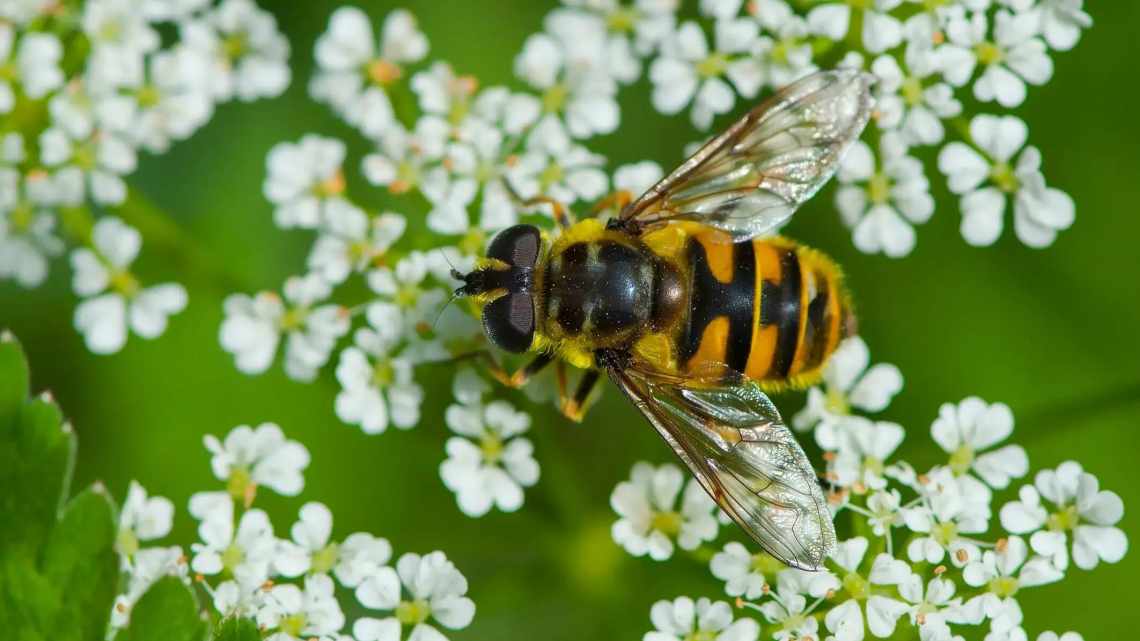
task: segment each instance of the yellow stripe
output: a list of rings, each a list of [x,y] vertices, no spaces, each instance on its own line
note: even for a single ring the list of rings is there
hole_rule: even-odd
[[[701,365],[707,363],[724,363],[726,359],[726,351],[729,328],[729,319],[725,316],[720,316],[711,321],[706,327],[697,351],[686,364],[686,368],[689,373],[699,371]]]
[[[800,262],[801,272],[801,278],[800,323],[797,341],[796,353],[793,358],[793,363],[789,373],[789,378],[793,378],[802,372],[811,349],[805,340],[809,317],[809,307],[811,300],[811,293],[815,291],[815,264],[806,253],[797,250],[797,256]]]

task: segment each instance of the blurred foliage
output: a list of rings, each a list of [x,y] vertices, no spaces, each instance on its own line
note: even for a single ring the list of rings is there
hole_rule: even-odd
[[[206,129],[162,158],[145,158],[131,184],[168,213],[186,238],[181,249],[152,241],[139,273],[179,279],[190,291],[191,305],[156,343],[132,339],[120,355],[104,359],[87,353],[71,324],[70,272],[57,262],[50,282],[33,293],[0,283],[0,322],[21,337],[34,367],[33,389],[50,389],[70,414],[82,443],[74,479],[79,487],[100,479],[120,498],[133,478],[184,508],[190,493],[214,486],[201,436],[224,433],[237,424],[274,421],[313,452],[305,496],[331,506],[337,537],[363,529],[389,538],[398,552],[444,549],[469,579],[478,610],[474,624],[457,639],[633,639],[649,629],[649,606],[660,598],[722,594],[704,563],[680,557],[666,564],[628,557],[609,540],[609,493],[636,460],[667,461],[672,455],[611,388],[583,425],[570,425],[549,408],[534,408],[517,392],[509,397],[536,413],[533,434],[544,476],[520,513],[467,519],[439,480],[451,367],[424,369],[428,399],[418,428],[371,438],[338,422],[331,408],[337,387],[330,369],[312,386],[290,382],[278,371],[253,379],[240,374],[216,341],[224,296],[232,291],[274,288],[302,267],[310,235],[276,230],[261,191],[265,154],[274,143],[313,131],[350,140],[350,168],[368,147],[306,95],[314,42],[338,2],[261,0],[275,14],[293,46],[294,83],[285,96],[274,101],[224,107]],[[1026,249],[1008,232],[993,249],[971,249],[961,240],[956,202],[935,179],[939,211],[919,232],[918,250],[902,261],[858,255],[832,206],[830,189],[813,201],[788,230],[789,235],[829,252],[844,266],[856,293],[863,332],[876,360],[900,365],[907,384],[886,415],[911,431],[901,453],[920,467],[937,462],[927,434],[940,404],[974,394],[1011,405],[1018,420],[1014,437],[1027,447],[1035,471],[1074,458],[1122,496],[1128,509],[1121,527],[1137,542],[1140,481],[1129,469],[1140,440],[1140,297],[1137,293],[1140,184],[1140,121],[1133,110],[1140,93],[1134,84],[1140,4],[1113,0],[1089,7],[1097,23],[1073,52],[1056,55],[1056,79],[1033,91],[1019,114],[1031,125],[1031,142],[1043,150],[1048,181],[1072,194],[1078,205],[1077,224],[1046,252]],[[512,58],[552,4],[516,0],[493,2],[408,2],[431,40],[433,55],[489,84],[511,83]],[[1032,591],[1021,599],[1032,638],[1043,629],[1078,629],[1089,639],[1129,639],[1137,623],[1129,577],[1140,571],[1140,553],[1117,565],[1071,574],[1063,583]],[[590,142],[616,164],[648,158],[672,166],[695,135],[685,119],[652,114],[644,82],[623,92],[623,124],[618,133]],[[280,534],[295,519],[300,502],[262,495]],[[186,544],[195,539],[195,523],[180,509],[171,540]],[[802,407],[802,398],[790,395],[775,399],[788,415]],[[377,19],[393,8],[386,2],[358,3]],[[376,201],[416,216],[421,210],[378,195]]]

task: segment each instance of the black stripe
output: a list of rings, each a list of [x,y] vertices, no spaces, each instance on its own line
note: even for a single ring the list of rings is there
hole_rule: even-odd
[[[586,371],[579,383],[573,398],[574,403],[580,407],[584,405],[588,398],[591,392],[599,381],[600,371],[591,369]]]
[[[585,243],[578,243],[566,248],[559,256],[560,262],[558,271],[550,275],[554,277],[547,279],[550,289],[561,293],[555,320],[567,334],[577,334],[581,331],[586,319],[581,296],[583,287],[578,282],[587,271],[588,249]],[[548,303],[553,297],[547,296]]]
[[[707,326],[717,318],[727,317],[729,325],[725,356],[726,365],[739,372],[744,371],[751,348],[756,269],[754,247],[751,241],[734,244],[732,248],[732,258],[733,272],[731,282],[723,283],[714,276],[710,268],[706,249],[702,243],[695,239],[690,239],[687,248],[688,259],[692,267],[692,279],[688,330],[681,342],[681,359],[686,362],[697,352]]]
[[[816,295],[809,305],[808,310],[808,322],[804,342],[811,350],[806,361],[807,368],[814,368],[821,364],[824,358],[824,352],[830,340],[830,324],[826,315],[830,300],[830,283],[826,275],[820,272],[815,272]]]
[[[762,285],[761,320],[762,325],[775,325],[778,331],[775,353],[770,371],[776,375],[767,378],[788,378],[794,359],[798,342],[801,307],[800,295],[802,287],[802,280],[799,261],[794,248],[781,248],[779,257],[781,268],[779,283],[765,279]]]

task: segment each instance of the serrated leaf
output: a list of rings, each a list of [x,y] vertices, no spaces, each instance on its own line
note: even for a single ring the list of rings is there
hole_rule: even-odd
[[[12,427],[13,422],[28,395],[29,383],[29,374],[27,364],[22,351],[20,345],[11,334],[5,330],[0,332],[0,430],[5,432]]]
[[[28,555],[42,544],[55,521],[67,489],[74,450],[74,438],[64,426],[61,411],[47,395],[29,401],[29,369],[19,343],[9,333],[0,333],[0,489],[0,524],[0,555],[9,556]]]
[[[113,505],[104,491],[97,487],[86,490],[70,502],[44,548],[42,570],[45,577],[60,590],[60,609],[53,626],[55,639],[101,639],[105,633],[117,589],[119,573],[119,560],[114,548],[117,528]]]
[[[256,622],[253,619],[232,617],[221,622],[217,627],[211,641],[260,641],[261,636]]]
[[[132,608],[129,626],[116,636],[116,641],[202,641],[207,636],[206,624],[199,615],[197,600],[192,590],[176,577],[165,577],[154,583]]]

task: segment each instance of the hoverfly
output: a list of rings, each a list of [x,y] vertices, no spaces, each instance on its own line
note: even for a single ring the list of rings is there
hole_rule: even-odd
[[[859,137],[873,111],[872,76],[855,70],[819,72],[789,86],[736,122],[636,200],[619,194],[609,200],[622,204],[619,214],[606,225],[592,217],[572,224],[562,205],[541,197],[527,202],[549,202],[562,232],[551,240],[533,225],[516,225],[496,235],[475,271],[452,274],[464,282],[455,295],[472,296],[482,305],[482,324],[489,342],[509,352],[538,352],[534,360],[510,376],[490,358],[493,375],[515,387],[558,359],[587,370],[572,397],[560,386],[563,413],[577,421],[604,371],[679,456],[718,505],[773,556],[792,567],[819,570],[837,542],[828,506],[811,464],[765,392],[813,385],[842,338],[854,331],[849,297],[837,266],[821,253],[772,234],[830,179],[846,149]]]

